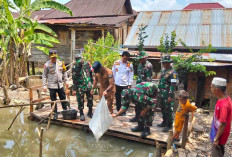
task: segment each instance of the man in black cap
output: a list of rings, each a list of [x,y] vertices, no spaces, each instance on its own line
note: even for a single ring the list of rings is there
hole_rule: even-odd
[[[99,80],[100,86],[100,100],[102,96],[106,96],[105,97],[107,101],[108,108],[111,114],[113,113],[113,100],[115,92],[115,86],[114,82],[113,73],[111,69],[104,67],[103,67],[99,61],[95,61],[92,66],[93,70],[94,68],[95,78],[93,82],[93,89],[91,90],[91,94],[93,94],[93,90],[96,86]]]
[[[50,97],[52,101],[56,101],[56,93],[58,93],[60,100],[65,100],[66,98],[65,92],[63,86],[67,79],[66,68],[63,62],[58,60],[57,59],[57,51],[55,50],[50,50],[49,52],[49,56],[50,60],[49,61],[45,63],[42,78],[44,88],[44,92],[47,92],[47,88],[49,89],[50,93]],[[57,107],[57,103],[55,106],[54,114],[55,112],[54,119],[56,119],[58,118]],[[61,102],[63,110],[67,110],[67,103],[65,102]]]

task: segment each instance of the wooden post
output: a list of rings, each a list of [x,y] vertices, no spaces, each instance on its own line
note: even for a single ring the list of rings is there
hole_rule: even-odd
[[[189,113],[188,113],[185,118],[184,127],[183,131],[182,140],[181,148],[185,148],[185,147],[187,140],[188,125],[189,115]]]
[[[31,62],[27,61],[27,68],[28,76],[30,76],[30,63]]]
[[[169,134],[167,142],[167,151],[171,148],[173,135],[173,130],[171,130],[173,129],[169,130]]]
[[[3,86],[4,95],[5,99],[5,103],[8,105],[9,104],[11,100],[9,98],[7,88],[6,86]]]
[[[39,138],[40,142],[40,146],[39,157],[42,157],[42,140],[44,128],[42,126],[40,130],[40,132],[38,128],[36,128]]]
[[[29,98],[31,104],[33,100],[33,92],[32,88],[29,88]],[[33,111],[33,105],[30,105],[30,113],[34,112]]]
[[[32,74],[35,75],[35,66],[33,61],[32,64]]]
[[[161,155],[161,147],[158,141],[156,141],[156,150],[155,157],[161,157],[162,153]]]
[[[74,59],[75,47],[76,32],[77,31],[73,28],[71,28],[71,52],[70,59],[70,63],[72,63]],[[72,69],[72,66],[71,67]]]

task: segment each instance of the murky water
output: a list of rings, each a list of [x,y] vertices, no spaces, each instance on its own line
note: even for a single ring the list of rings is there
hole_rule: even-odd
[[[122,157],[126,156],[131,157],[154,157],[155,148],[151,146],[131,141],[124,140],[119,138],[107,136],[103,136],[97,144],[92,133],[87,133],[83,131],[59,126],[51,125],[49,129],[44,131],[43,142],[43,157]],[[46,128],[46,124],[38,125],[36,121],[31,121],[27,119],[27,115],[28,111],[24,110],[18,117],[9,132],[7,129],[12,121],[17,112],[18,112],[19,108],[9,108],[7,109],[0,109],[0,157],[32,157],[39,156],[39,140],[37,132],[35,127],[42,127]]]

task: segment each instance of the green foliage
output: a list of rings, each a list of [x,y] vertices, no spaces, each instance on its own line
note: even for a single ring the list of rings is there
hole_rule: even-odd
[[[82,55],[83,55],[84,59],[88,61],[91,65],[95,61],[99,61],[105,67],[107,67],[111,69],[113,65],[116,60],[120,59],[120,55],[118,51],[119,47],[119,45],[112,35],[109,33],[108,32],[105,38],[99,38],[95,45],[93,42],[95,41],[89,39],[88,44],[84,45],[84,51]]]
[[[187,74],[190,72],[195,72],[193,73],[199,72],[204,73],[205,76],[209,76],[217,74],[213,71],[207,71],[206,67],[205,66],[200,64],[199,62],[208,61],[213,61],[211,60],[206,60],[202,58],[203,53],[209,53],[217,50],[215,49],[213,49],[211,45],[204,47],[206,48],[201,49],[197,52],[193,52],[193,51],[191,48],[187,47],[185,43],[184,42],[180,40],[180,43],[186,48],[188,48],[191,53],[192,54],[187,55],[182,53],[180,55],[172,57],[174,65],[174,69],[176,70],[178,74],[180,79],[185,79]]]
[[[143,46],[144,48],[144,43],[145,39],[149,36],[147,35],[146,34],[145,30],[147,27],[147,25],[144,26],[143,23],[139,29],[139,33],[137,33],[138,37],[138,41],[139,41],[138,45],[137,45],[139,52],[144,51]]]
[[[164,42],[164,37],[161,37],[160,40],[160,46],[157,47],[158,51],[160,51],[162,53],[166,54],[170,54],[172,53],[174,48],[175,48],[178,43],[176,40],[176,35],[175,31],[172,31],[171,34],[171,40],[169,40],[169,37],[166,33],[165,36],[165,40]]]

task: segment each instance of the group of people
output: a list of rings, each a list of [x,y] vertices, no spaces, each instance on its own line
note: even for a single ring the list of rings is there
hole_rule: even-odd
[[[152,124],[155,109],[158,105],[161,109],[163,122],[157,125],[159,127],[163,127],[163,132],[168,132],[173,126],[174,114],[173,116],[174,95],[176,88],[177,78],[177,74],[171,66],[172,60],[169,55],[163,56],[161,60],[162,64],[161,76],[158,85],[152,82],[153,65],[147,60],[148,55],[144,52],[140,52],[137,58],[139,62],[137,70],[137,75],[136,86],[132,87],[134,73],[133,64],[129,61],[130,57],[130,52],[124,51],[120,60],[115,61],[112,69],[106,68],[98,61],[96,61],[91,65],[86,61],[79,54],[75,56],[75,62],[72,69],[73,88],[75,91],[78,104],[78,108],[80,112],[80,120],[85,121],[84,111],[84,97],[86,94],[88,111],[87,115],[92,119],[93,111],[93,93],[99,82],[100,86],[99,95],[101,99],[102,95],[106,98],[109,111],[114,117],[122,115],[126,112],[129,107],[130,102],[134,102],[136,116],[129,120],[132,122],[138,122],[137,126],[130,130],[134,132],[141,132],[141,137],[147,137],[150,133],[150,127]],[[213,151],[222,154],[224,153],[224,145],[229,136],[232,113],[232,105],[230,97],[226,95],[226,80],[222,78],[214,78],[211,87],[212,93],[220,99],[217,103],[211,132],[211,139],[213,143]],[[57,52],[54,50],[49,51],[50,60],[44,65],[43,82],[45,92],[48,88],[50,92],[51,101],[56,101],[56,93],[58,93],[61,101],[66,99],[63,86],[67,78],[66,69],[63,63],[57,59]],[[179,136],[183,126],[186,114],[189,112],[195,113],[196,107],[192,105],[189,100],[188,91],[182,90],[178,92],[179,105],[175,115],[173,142],[174,141],[179,140]],[[115,96],[117,113],[113,113],[113,102]],[[54,119],[57,119],[57,107],[55,106],[54,114]],[[67,105],[62,101],[62,108],[66,111]]]

